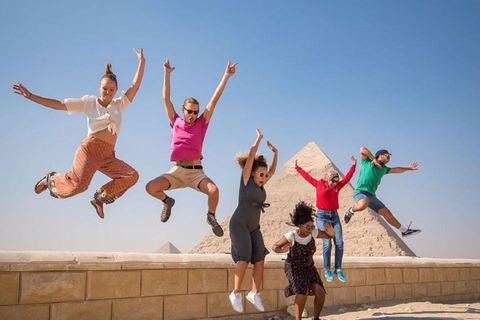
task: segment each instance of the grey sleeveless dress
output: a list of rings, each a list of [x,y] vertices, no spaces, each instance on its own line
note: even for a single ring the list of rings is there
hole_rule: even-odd
[[[253,263],[263,261],[265,257],[269,252],[265,247],[262,234],[260,230],[260,215],[263,210],[262,206],[266,199],[266,193],[264,188],[259,186],[254,182],[251,176],[246,186],[243,184],[243,175],[240,180],[239,197],[239,203],[231,219],[229,224],[231,243],[231,253],[232,257],[235,262],[242,261]]]

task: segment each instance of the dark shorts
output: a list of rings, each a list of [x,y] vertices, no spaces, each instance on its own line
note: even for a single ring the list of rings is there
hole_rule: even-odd
[[[246,228],[240,225],[236,225],[234,226],[230,225],[231,249],[231,254],[234,261],[236,264],[239,261],[245,261],[253,264],[260,261],[264,261],[265,257],[269,252],[266,248],[264,242],[262,234],[259,227],[251,232]]]
[[[386,207],[383,203],[383,202],[379,200],[376,196],[364,191],[356,191],[353,196],[356,203],[363,199],[367,199],[368,207],[377,213],[381,209]]]

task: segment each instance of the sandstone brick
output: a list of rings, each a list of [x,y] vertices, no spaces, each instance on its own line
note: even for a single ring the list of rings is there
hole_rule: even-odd
[[[470,268],[470,278],[473,280],[480,280],[480,267],[473,267],[475,268]]]
[[[272,311],[276,311],[277,309],[277,290],[262,290],[260,291],[262,302],[263,304],[266,312]],[[245,312],[248,313],[255,313],[259,312],[252,304],[245,299],[244,308]]]
[[[333,297],[334,305],[342,305],[355,304],[356,299],[356,295],[355,288],[353,287],[347,287],[343,288],[335,288],[331,289]]]
[[[406,268],[404,269],[403,270],[403,279],[404,283],[418,283],[419,281],[419,273],[418,269],[414,268]]]
[[[410,299],[412,296],[412,291],[411,284],[395,284],[395,299]]]
[[[19,273],[0,273],[0,305],[4,305],[17,304],[18,302],[19,277]]]
[[[240,314],[233,310],[229,298],[229,293],[211,293],[207,295],[207,312],[209,318],[216,317],[237,315]],[[244,293],[242,293],[244,307],[246,302]]]
[[[470,268],[460,268],[459,271],[460,275],[459,280],[470,280]]]
[[[386,268],[385,270],[386,282],[387,284],[402,283],[403,283],[403,273],[402,269],[390,268]]]
[[[385,269],[381,268],[373,268],[371,269],[366,269],[366,283],[367,285],[384,284],[386,281],[385,273]]]
[[[241,285],[240,290],[251,290],[252,286],[252,273],[253,269],[248,267],[244,276],[243,281]],[[228,269],[228,291],[230,292],[234,290],[234,282],[235,270],[233,269]],[[262,283],[262,287],[260,288],[263,288],[263,280]],[[269,270],[268,268],[265,272]],[[265,280],[265,275],[264,278]]]
[[[83,301],[85,302],[67,303],[62,303],[52,304],[51,311],[51,315],[50,320],[88,320],[92,319],[105,320],[111,320],[111,301]]]
[[[138,320],[163,319],[163,297],[143,297],[141,298],[119,299],[113,300],[113,320],[128,320],[133,319]]]
[[[286,311],[288,306],[293,305],[294,303],[295,296],[294,295],[287,298],[285,297],[284,292],[283,290],[277,290],[277,297],[278,295],[277,302],[278,310]],[[476,282],[475,284],[475,289],[476,287]]]
[[[40,320],[49,320],[49,304],[43,305],[22,305],[4,306],[0,306],[0,319],[5,320],[33,320],[31,319]]]
[[[55,302],[78,301],[84,300],[85,294],[85,282],[86,276],[85,272],[29,272],[21,274],[21,292],[20,303],[24,304],[29,303],[46,303]]]
[[[135,297],[140,296],[140,271],[89,271],[87,279],[87,300],[96,299],[120,298]]]
[[[178,294],[188,294],[188,270],[174,269],[167,269],[165,270],[146,270],[142,271],[142,290],[141,295],[144,296],[173,295]]]
[[[433,282],[431,283],[427,283],[427,293],[429,297],[441,296],[441,283],[439,282]]]
[[[461,294],[466,294],[467,292],[467,288],[466,281],[456,281],[455,284],[455,293],[456,295]]]
[[[447,279],[446,272],[446,268],[435,268],[434,271],[434,280],[435,282],[439,282],[446,281]]]
[[[188,284],[188,293],[199,293],[222,292],[226,292],[228,287],[227,278],[227,269],[189,269]]]
[[[419,271],[419,282],[425,283],[428,282],[433,282],[434,280],[434,272],[433,268],[420,268]]]
[[[276,289],[278,290],[283,289],[288,285],[288,281],[286,277],[285,273],[283,269],[265,269],[263,277],[263,289],[268,290],[272,289]]]
[[[476,281],[467,281],[467,293],[475,293],[477,292],[477,288]]]
[[[325,298],[324,307],[326,307],[333,306],[334,304],[333,294],[329,293],[331,294],[326,294]]]
[[[343,270],[345,275],[348,280],[348,284],[337,281],[337,279],[332,282],[339,283],[350,286],[359,286],[366,285],[366,274],[365,269],[345,269],[347,270]]]
[[[376,288],[376,297],[377,301],[392,300],[395,298],[395,292],[394,285],[392,284],[388,285],[377,285]]]
[[[441,285],[441,291],[442,295],[454,295],[455,293],[455,282],[442,282]]]
[[[368,303],[376,300],[376,293],[375,286],[371,285],[373,286],[366,286],[356,287],[356,303],[359,304],[364,303]]]
[[[459,269],[457,268],[447,268],[446,271],[447,281],[455,281],[460,280],[460,276]]]
[[[203,318],[207,317],[207,298],[206,294],[192,294],[188,295],[184,295],[168,296],[164,297],[164,319],[174,319],[178,320],[187,319],[196,319]]]
[[[427,297],[427,287],[426,283],[416,283],[412,285],[412,297],[417,299]]]

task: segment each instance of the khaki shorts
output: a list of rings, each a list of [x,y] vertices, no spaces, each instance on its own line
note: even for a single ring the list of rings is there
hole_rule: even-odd
[[[170,171],[160,176],[167,179],[170,183],[170,188],[167,190],[170,190],[189,187],[198,191],[200,191],[199,187],[198,187],[200,183],[203,179],[208,178],[202,169],[186,169],[180,166],[175,165]]]

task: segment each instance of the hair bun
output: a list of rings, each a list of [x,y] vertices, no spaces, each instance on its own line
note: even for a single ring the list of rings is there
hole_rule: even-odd
[[[112,69],[112,65],[109,63],[107,63],[105,69],[105,74],[113,74]]]

